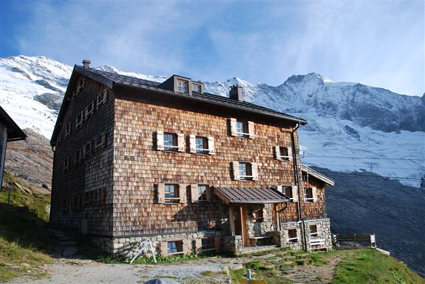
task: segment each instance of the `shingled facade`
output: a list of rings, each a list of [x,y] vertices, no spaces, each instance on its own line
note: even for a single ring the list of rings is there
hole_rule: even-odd
[[[300,164],[297,130],[299,125],[306,124],[304,120],[243,101],[243,88],[234,85],[228,98],[204,92],[202,84],[185,77],[174,75],[162,83],[154,82],[89,68],[87,61],[84,67],[75,65],[50,144],[55,148],[52,191],[51,222],[72,226],[91,236],[98,245],[108,252],[123,253],[133,244],[147,238],[151,239],[158,252],[165,255],[213,250],[242,252],[245,247],[265,245],[291,246],[298,249],[312,249],[310,239],[320,239],[320,248],[331,248],[329,220],[326,216],[325,185],[333,185],[333,181]]]

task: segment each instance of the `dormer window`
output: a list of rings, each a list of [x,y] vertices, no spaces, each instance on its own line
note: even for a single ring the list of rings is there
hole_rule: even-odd
[[[177,82],[177,91],[181,93],[188,93],[189,88],[188,87],[188,81],[178,79]]]
[[[192,90],[193,92],[202,93],[202,85],[197,83],[192,82]]]

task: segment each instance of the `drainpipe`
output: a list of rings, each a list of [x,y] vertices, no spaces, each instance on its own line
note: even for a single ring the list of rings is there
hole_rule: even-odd
[[[305,223],[303,219],[302,218],[301,193],[301,189],[302,185],[301,186],[302,178],[301,180],[299,175],[298,158],[297,153],[298,155],[298,153],[295,141],[295,132],[299,127],[299,126],[298,122],[296,126],[291,133],[292,147],[293,151],[292,151],[294,163],[295,181],[297,185],[298,197],[297,208],[298,206],[298,222],[302,222],[302,228],[301,233],[303,241],[303,249],[307,251],[307,242],[305,232]]]
[[[282,229],[281,214],[286,208],[287,210],[288,205],[286,201],[285,203],[285,207],[281,209],[276,213],[278,213],[277,215],[279,219],[278,221],[279,223],[279,230],[281,233]]]

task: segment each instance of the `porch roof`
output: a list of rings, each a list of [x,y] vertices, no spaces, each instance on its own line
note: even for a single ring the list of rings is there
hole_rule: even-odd
[[[231,203],[244,204],[250,203],[254,204],[275,203],[288,202],[289,200],[285,195],[272,188],[228,188],[214,187],[214,193],[227,204]]]

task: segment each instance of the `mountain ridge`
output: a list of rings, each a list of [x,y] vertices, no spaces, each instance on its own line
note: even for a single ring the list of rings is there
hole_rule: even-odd
[[[400,95],[384,89],[350,82],[334,82],[317,73],[311,73],[304,75],[293,75],[278,86],[270,86],[264,83],[251,83],[240,78],[234,77],[222,82],[203,82],[206,92],[227,97],[230,86],[237,84],[244,88],[244,100],[279,111],[307,119],[308,124],[300,128],[299,132],[303,159],[303,163],[329,168],[338,171],[357,171],[368,170],[384,176],[399,178],[402,183],[419,187],[420,179],[425,176],[425,164],[417,161],[417,157],[425,156],[425,96],[419,97]],[[30,128],[50,139],[51,135],[72,69],[72,67],[45,57],[14,56],[0,59],[0,74],[2,81],[0,103],[22,128]],[[168,77],[147,75],[121,71],[110,65],[106,65],[94,68],[158,82],[164,81]],[[335,160],[329,156],[340,156],[345,158]]]

